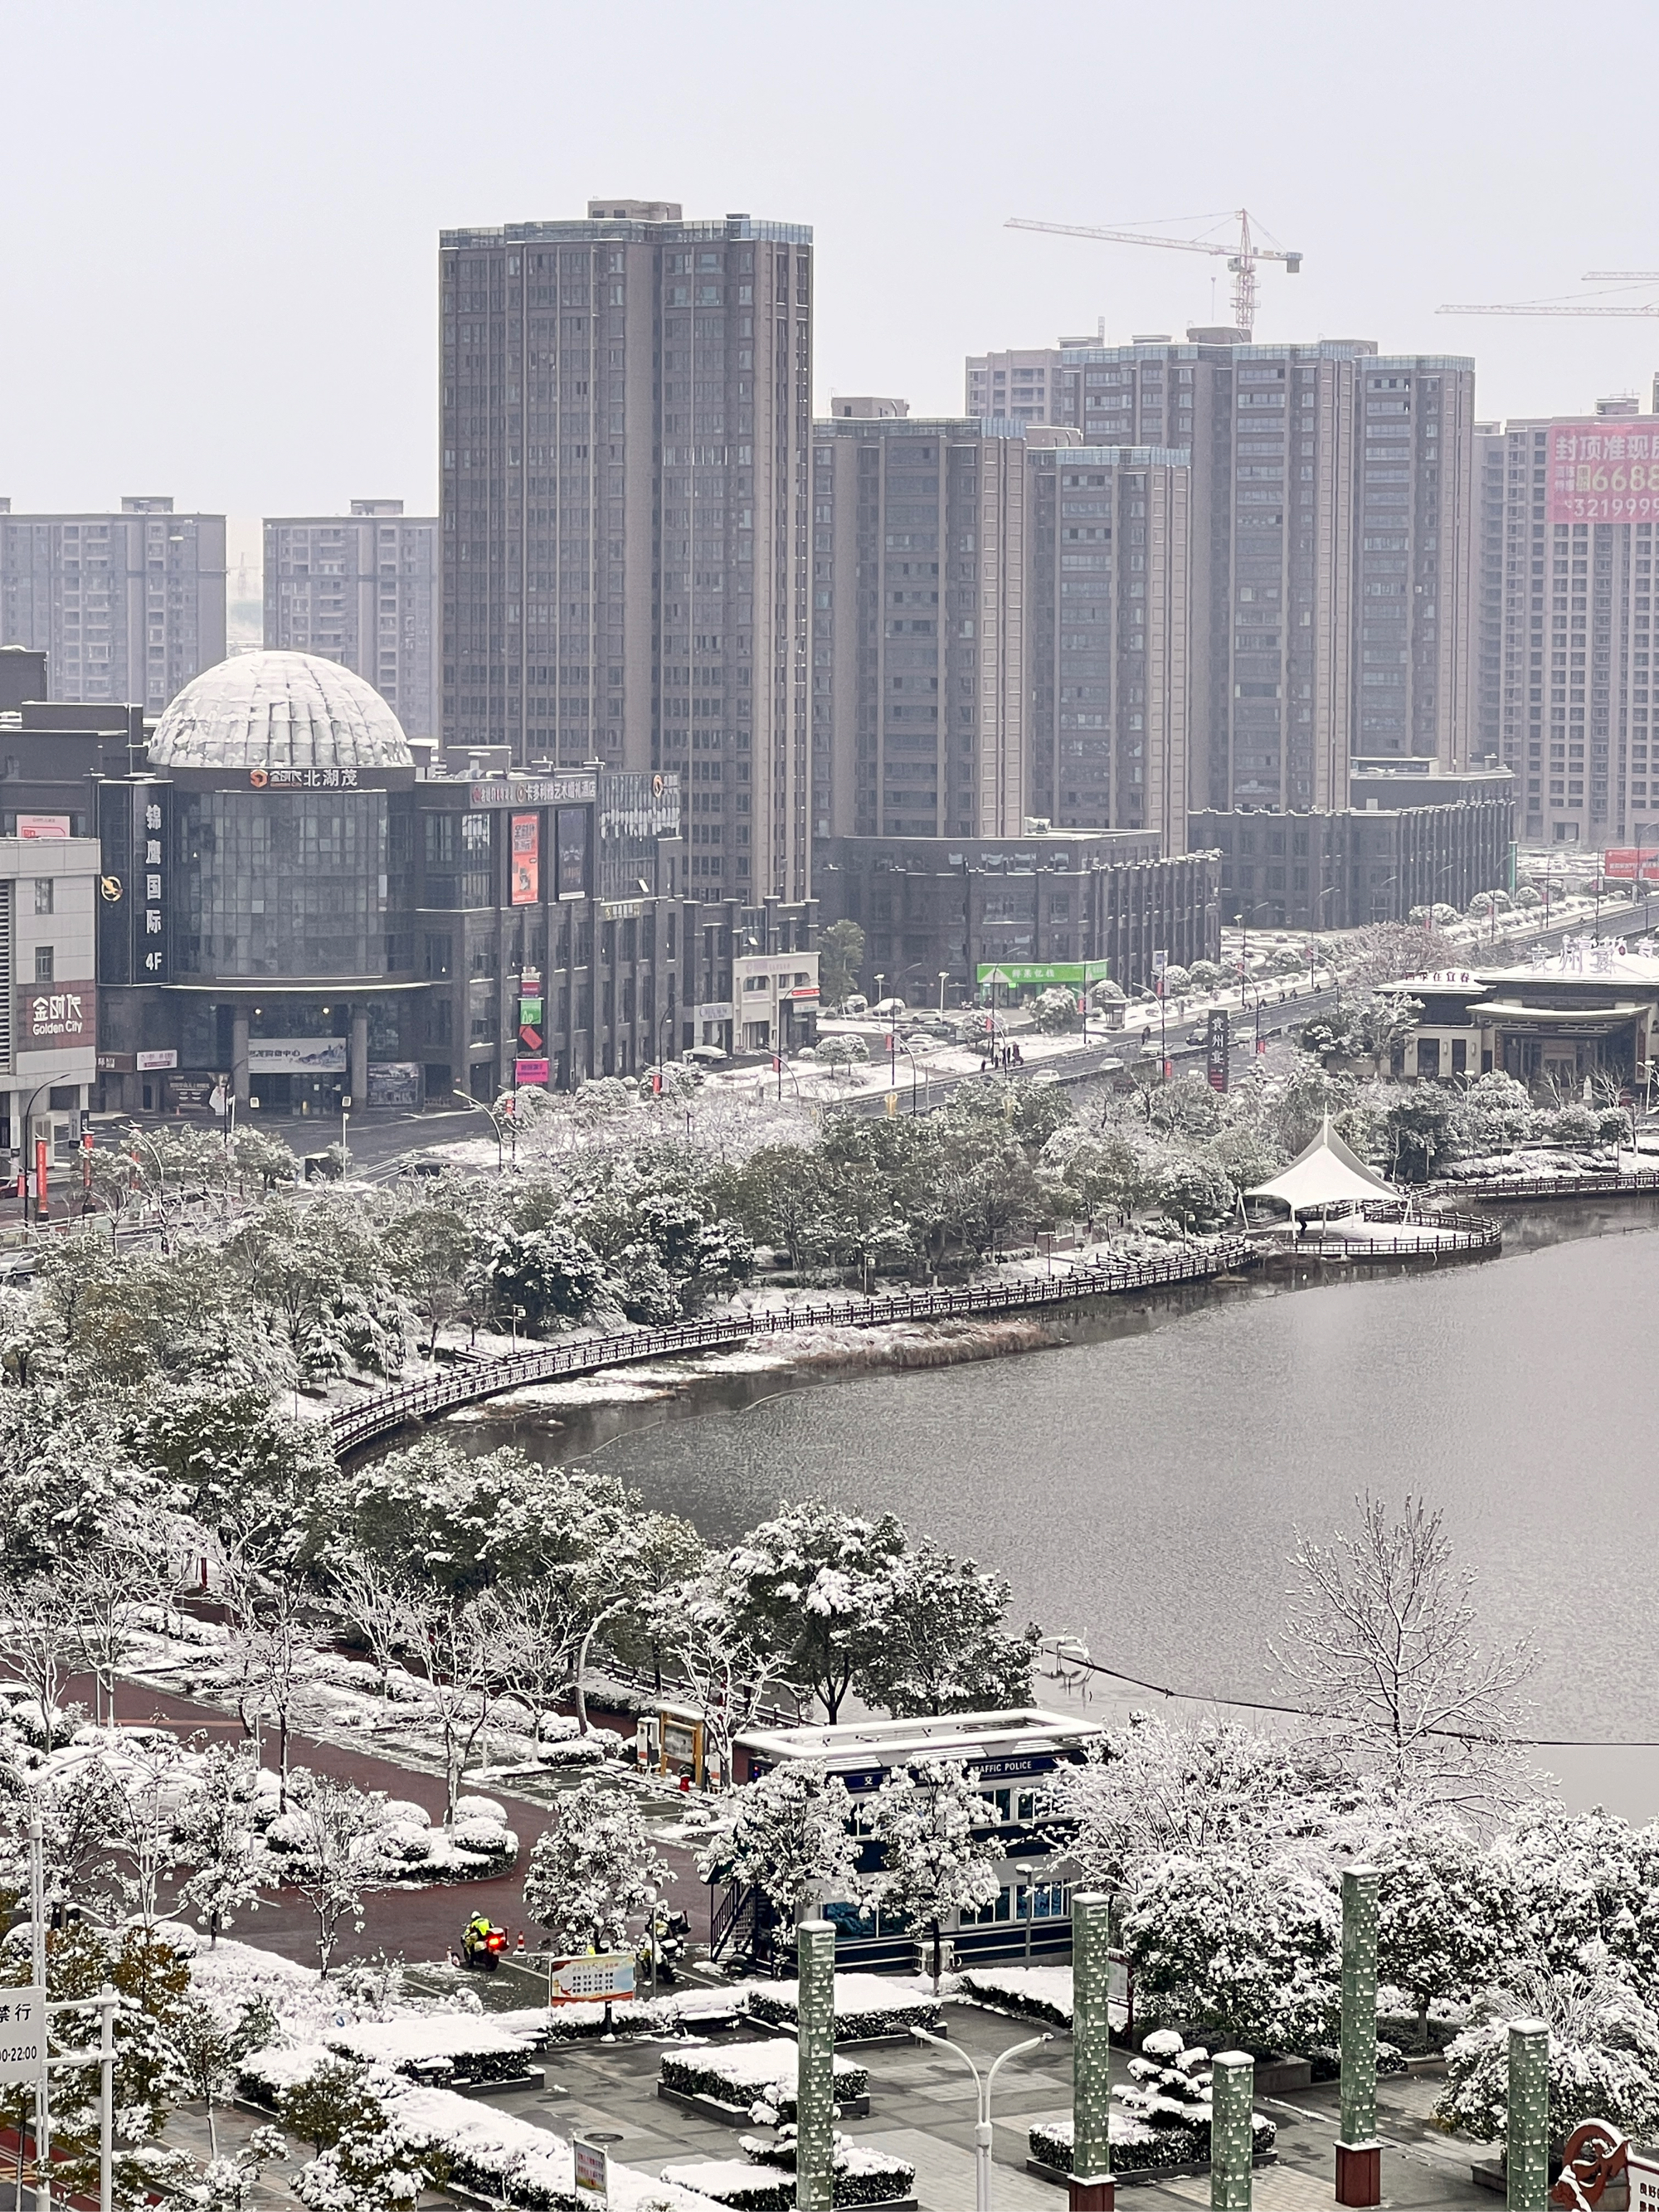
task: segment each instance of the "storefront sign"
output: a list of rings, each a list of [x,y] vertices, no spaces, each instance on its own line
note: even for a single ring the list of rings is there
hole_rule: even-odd
[[[470,805],[476,809],[594,804],[597,799],[597,771],[587,769],[544,778],[501,778],[470,785]]]
[[[1646,520],[1659,517],[1659,436],[1650,428],[1623,423],[1614,417],[1551,424],[1548,433],[1547,519],[1552,524]]]
[[[1064,984],[1084,985],[1109,977],[1110,970],[1109,961],[1102,959],[1079,962],[978,963],[976,973],[981,988],[994,982],[1007,988],[1039,988]]]
[[[96,1055],[96,1069],[99,1073],[135,1073],[137,1068],[136,1056],[131,1054],[100,1051]]]
[[[348,1041],[337,1037],[304,1037],[276,1038],[261,1037],[249,1039],[247,1064],[250,1073],[301,1073],[309,1074],[344,1073],[348,1066]]]
[[[588,845],[591,815],[586,807],[559,807],[556,816],[556,896],[561,899],[586,896],[588,887]]]
[[[722,1023],[733,1019],[733,1006],[729,1002],[709,1002],[698,1006],[696,1017],[701,1022]]]
[[[46,2080],[46,1990],[39,1985],[7,1988],[0,1991],[0,2087],[31,2087],[39,2091]]]
[[[544,1002],[540,996],[520,996],[519,1006],[519,1041],[525,1051],[533,1055],[540,1051],[544,1042]]]
[[[20,814],[17,817],[17,836],[23,841],[52,841],[67,840],[71,834],[70,817],[58,815]]]
[[[73,1048],[94,1044],[95,1035],[95,985],[91,981],[44,987],[18,986],[17,1019],[20,1048],[25,1051],[49,1047]]]
[[[821,995],[819,985],[814,984],[793,987],[782,995],[795,1001],[817,1000]]]
[[[149,1072],[177,1069],[178,1055],[176,1050],[139,1051],[134,1057],[135,1072]]]
[[[550,1063],[547,1058],[516,1058],[514,1064],[514,1082],[519,1086],[544,1085],[549,1080]]]
[[[618,902],[605,902],[601,904],[601,918],[607,921],[623,921],[639,918],[643,915],[644,904],[641,899]]]
[[[250,785],[256,789],[337,789],[356,788],[359,771],[355,768],[334,768],[273,766],[252,768],[249,772]]]
[[[209,1074],[198,1076],[168,1076],[163,1086],[164,1105],[169,1112],[209,1115],[214,1112],[213,1097],[221,1079],[218,1076]]]
[[[510,902],[515,906],[537,904],[540,898],[540,816],[536,813],[514,814],[511,819],[511,878]]]
[[[417,1063],[374,1062],[368,1063],[367,1103],[369,1107],[398,1107],[417,1108],[421,1102],[421,1071]]]

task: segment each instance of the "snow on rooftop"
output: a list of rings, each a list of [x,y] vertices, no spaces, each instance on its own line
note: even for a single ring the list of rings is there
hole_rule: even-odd
[[[366,680],[331,660],[301,653],[265,651],[238,655],[204,672],[182,690],[163,714],[148,750],[153,765],[190,769],[267,770],[272,768],[380,769],[412,767],[413,755],[396,714]]]

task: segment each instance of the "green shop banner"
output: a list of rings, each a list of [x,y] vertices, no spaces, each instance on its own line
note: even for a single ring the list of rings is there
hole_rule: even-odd
[[[979,985],[999,984],[1009,988],[1041,988],[1060,985],[1084,986],[1110,977],[1110,963],[1106,959],[1079,962],[979,963],[976,972]]]

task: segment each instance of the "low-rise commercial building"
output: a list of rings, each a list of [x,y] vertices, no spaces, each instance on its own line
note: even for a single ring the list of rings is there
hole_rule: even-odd
[[[943,994],[958,1004],[972,997],[981,967],[1034,968],[1104,963],[1111,978],[1130,990],[1150,985],[1155,950],[1182,964],[1218,956],[1223,908],[1218,856],[1198,849],[1166,860],[1153,832],[1045,830],[1015,838],[838,838],[820,843],[817,878],[823,926],[849,920],[865,931],[864,981],[882,975],[884,992],[923,1005]]]
[[[523,775],[423,771],[392,708],[362,678],[317,656],[264,653],[242,656],[206,673],[149,729],[134,709],[103,713],[20,702],[2,728],[0,799],[96,836],[100,1103],[136,1111],[202,1111],[227,1090],[247,1110],[324,1115],[354,1106],[405,1106],[638,1073],[696,1044],[726,1051],[797,1047],[812,1036],[817,975],[811,903],[700,902],[686,883],[678,776],[586,766]]]
[[[1393,1072],[1400,1077],[1449,1080],[1499,1071],[1557,1096],[1578,1092],[1587,1079],[1606,1078],[1624,1085],[1644,1078],[1659,1033],[1659,957],[1627,951],[1616,940],[1600,944],[1580,940],[1532,968],[1445,970],[1385,987],[1421,1006],[1413,1027],[1395,1053]]]

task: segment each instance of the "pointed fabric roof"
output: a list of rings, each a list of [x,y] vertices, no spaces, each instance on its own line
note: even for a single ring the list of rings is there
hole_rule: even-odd
[[[1327,1114],[1321,1132],[1291,1165],[1269,1182],[1245,1194],[1249,1197],[1268,1197],[1286,1204],[1294,1212],[1342,1202],[1357,1203],[1379,1196],[1398,1196],[1393,1187],[1367,1167],[1331,1128]]]

